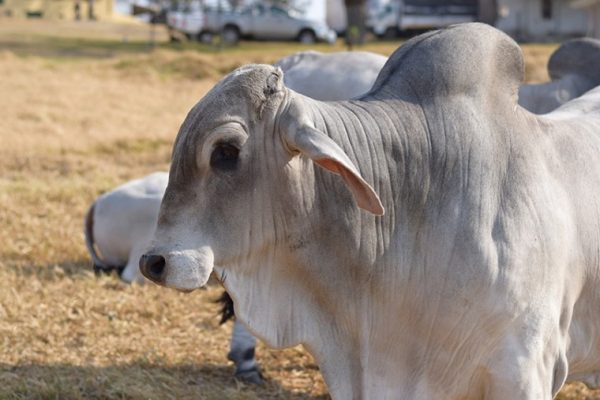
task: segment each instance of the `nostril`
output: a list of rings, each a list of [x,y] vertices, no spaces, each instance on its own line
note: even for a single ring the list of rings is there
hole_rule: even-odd
[[[164,271],[165,264],[165,260],[164,257],[159,255],[160,256],[151,256],[150,267],[150,271],[152,275],[157,276],[162,276]]]
[[[164,257],[160,255],[143,255],[140,260],[140,269],[145,276],[150,279],[154,281],[162,281],[164,273],[165,267],[166,262]]]

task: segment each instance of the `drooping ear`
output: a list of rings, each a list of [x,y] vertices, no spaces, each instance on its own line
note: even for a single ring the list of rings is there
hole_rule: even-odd
[[[330,138],[318,130],[307,125],[302,125],[287,135],[286,141],[290,149],[297,151],[308,157],[321,167],[336,174],[340,175],[355,199],[359,207],[376,215],[384,215],[384,208],[378,196],[374,190],[362,177],[354,165],[342,149]]]

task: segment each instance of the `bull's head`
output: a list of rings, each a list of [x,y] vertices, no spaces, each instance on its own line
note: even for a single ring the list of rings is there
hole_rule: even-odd
[[[238,269],[269,257],[273,263],[286,252],[273,249],[297,239],[302,228],[315,223],[315,215],[319,213],[317,205],[329,190],[315,184],[314,164],[341,176],[347,189],[341,199],[352,208],[352,196],[358,206],[376,215],[383,215],[383,208],[377,195],[365,181],[344,151],[329,137],[315,128],[305,98],[284,87],[282,70],[266,65],[253,65],[238,69],[219,82],[189,113],[181,128],[174,146],[169,182],[162,204],[154,242],[150,251],[140,259],[140,269],[145,276],[154,282],[182,290],[192,290],[204,285],[215,265],[224,268],[235,265]]]

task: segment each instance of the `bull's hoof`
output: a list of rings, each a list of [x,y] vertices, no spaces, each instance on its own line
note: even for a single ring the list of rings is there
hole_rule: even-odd
[[[260,386],[266,384],[262,374],[258,368],[253,368],[248,370],[238,371],[235,372],[235,378],[240,381],[247,384],[259,385]]]

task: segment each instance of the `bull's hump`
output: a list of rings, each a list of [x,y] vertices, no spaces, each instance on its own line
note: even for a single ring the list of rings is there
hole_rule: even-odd
[[[524,75],[524,64],[521,49],[510,37],[496,29],[484,24],[475,23],[457,25],[441,30],[428,33],[412,39],[395,51],[382,69],[370,94],[388,97],[395,94],[399,97],[416,96],[416,100],[421,100],[436,96],[464,94],[476,97],[502,97],[516,104],[518,88]]]

